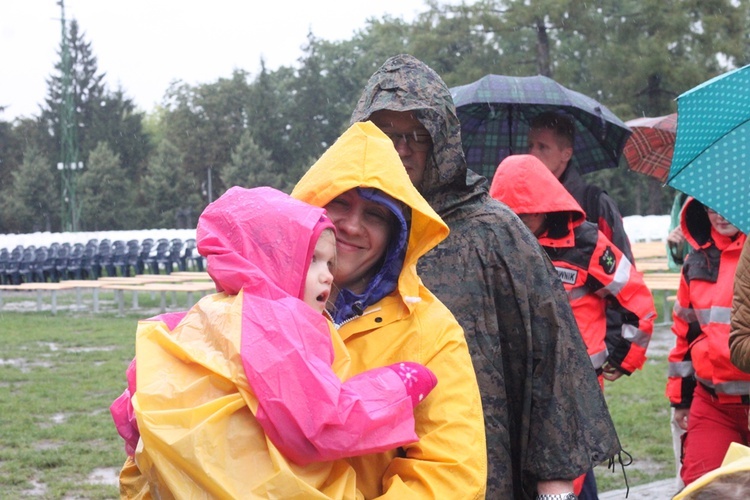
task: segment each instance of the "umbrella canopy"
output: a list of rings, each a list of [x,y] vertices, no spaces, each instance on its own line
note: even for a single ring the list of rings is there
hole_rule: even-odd
[[[712,79],[684,93],[677,98],[678,111],[677,132],[674,153],[667,184],[692,196],[724,216],[729,221],[745,233],[750,229],[750,193],[748,189],[748,177],[750,173],[750,64]]]
[[[617,167],[625,143],[631,132],[626,124],[600,103],[580,93],[571,90],[544,76],[516,77],[497,75],[488,75],[472,83],[452,88],[451,92],[461,124],[462,143],[469,168],[491,179],[497,166],[508,155],[528,152],[527,138],[530,120],[540,113],[548,111],[563,111],[572,118],[576,128],[573,157],[571,163],[584,174],[598,170]]]
[[[667,178],[673,155],[677,123],[677,114],[673,113],[668,115],[656,117],[643,117],[624,122],[633,132],[627,141],[624,148],[623,153],[628,165],[631,170],[654,177],[663,183]]]

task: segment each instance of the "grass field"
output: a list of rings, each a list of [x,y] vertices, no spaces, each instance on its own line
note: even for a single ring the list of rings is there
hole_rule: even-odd
[[[110,481],[124,460],[124,445],[115,430],[108,409],[113,399],[119,395],[125,386],[124,372],[134,353],[135,317],[117,318],[109,316],[61,315],[54,317],[44,313],[0,313],[2,332],[0,347],[0,489],[4,498],[17,498],[33,496],[44,498],[117,498],[118,490]]]
[[[66,310],[66,304],[73,305],[74,297],[60,297],[58,316],[37,312],[34,295],[24,298],[5,298],[5,306],[0,312],[0,493],[1,498],[18,498],[23,497],[100,499],[118,497],[117,489],[112,483],[124,459],[124,446],[115,429],[107,407],[125,388],[125,370],[134,354],[134,335],[137,318],[158,313],[159,298],[151,299],[145,296],[140,300],[141,310],[124,317],[116,317],[116,310],[103,295],[103,313],[92,315],[89,311],[77,312]],[[629,484],[633,486],[674,476],[667,402],[664,396],[667,357],[662,353],[649,360],[644,370],[607,386],[605,394],[623,446],[633,457],[633,464],[625,469]],[[595,468],[600,492],[624,488],[625,482],[619,465],[614,473],[602,466]],[[186,296],[177,297],[178,304],[185,306]]]
[[[632,464],[624,468],[630,487],[675,476],[674,461],[669,420],[669,403],[664,394],[667,370],[667,363],[665,355],[648,360],[643,370],[634,374],[629,378],[605,385],[605,396],[623,448],[632,456]],[[614,471],[607,470],[606,466],[600,466],[595,469],[599,491],[608,491],[627,487],[619,463]],[[627,457],[623,455],[623,460],[627,462]]]

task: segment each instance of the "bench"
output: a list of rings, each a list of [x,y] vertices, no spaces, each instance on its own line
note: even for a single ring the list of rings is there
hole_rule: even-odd
[[[36,291],[37,307],[38,312],[43,310],[42,292],[49,291],[51,295],[51,313],[56,316],[57,308],[57,292],[74,289],[76,292],[76,308],[79,310],[83,309],[82,300],[82,289],[91,287],[94,291],[94,297],[93,302],[94,308],[94,312],[98,312],[98,288],[102,285],[95,280],[66,280],[66,281],[46,283],[36,282],[22,283],[18,285],[1,285],[0,291],[16,291],[14,292],[32,291]],[[1,295],[0,297],[0,308],[3,304]]]
[[[651,241],[647,242],[638,242],[632,243],[631,248],[637,266],[641,259],[662,258],[666,259],[667,255],[666,250],[666,242],[662,241]]]
[[[636,263],[636,267],[638,271],[645,272],[652,271],[665,272],[670,271],[667,259],[645,259],[643,260],[638,260]]]
[[[643,274],[643,278],[646,285],[654,294],[661,294],[663,297],[663,323],[671,323],[671,318],[672,307],[674,301],[670,299],[679,288],[681,274],[676,272],[650,272]]]
[[[138,293],[147,292],[159,292],[161,296],[160,308],[162,313],[166,312],[166,292],[172,292],[172,307],[176,309],[176,292],[187,292],[187,309],[195,303],[193,299],[193,294],[197,292],[203,295],[207,292],[215,292],[215,284],[211,281],[205,281],[171,282],[167,281],[165,282],[112,282],[104,284],[101,288],[115,291],[118,308],[118,313],[120,316],[124,315],[124,292],[129,291],[133,292],[132,309],[138,309]]]

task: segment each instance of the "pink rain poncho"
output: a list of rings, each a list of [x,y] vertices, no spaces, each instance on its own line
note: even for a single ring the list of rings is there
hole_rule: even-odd
[[[340,338],[325,318],[299,299],[321,224],[329,224],[322,209],[305,204],[271,188],[232,188],[203,212],[197,228],[198,250],[207,257],[209,273],[222,293],[206,296],[186,314],[159,317],[140,322],[136,342],[136,367],[137,389],[132,385],[112,406],[113,417],[131,452],[135,449],[135,462],[152,489],[180,496],[207,493],[219,497],[298,495],[305,497],[355,497],[353,471],[343,462],[327,462],[341,458],[389,450],[417,440],[411,400],[398,374],[388,366],[368,371],[346,380],[349,360]],[[137,429],[128,423],[129,415],[137,418]],[[121,484],[134,479],[121,477]]]

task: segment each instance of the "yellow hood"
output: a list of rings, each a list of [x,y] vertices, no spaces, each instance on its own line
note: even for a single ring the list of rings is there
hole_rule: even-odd
[[[398,291],[403,296],[416,296],[419,282],[416,272],[416,261],[448,236],[449,230],[447,226],[413,186],[393,145],[392,141],[371,122],[361,122],[353,125],[330,147],[299,181],[292,192],[292,196],[316,206],[323,207],[342,193],[358,187],[377,189],[411,207],[411,225],[404,265],[398,280]]]
[[[693,482],[673,497],[673,500],[679,500],[691,498],[691,495],[695,493],[715,480],[723,476],[738,472],[742,472],[746,473],[750,472],[750,447],[744,446],[738,443],[731,443],[723,461],[721,467],[705,474]]]

